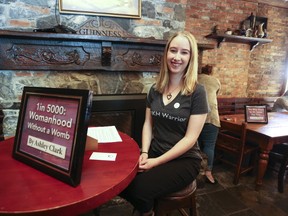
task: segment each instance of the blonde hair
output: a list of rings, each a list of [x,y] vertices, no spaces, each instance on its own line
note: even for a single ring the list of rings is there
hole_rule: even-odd
[[[183,86],[181,90],[182,95],[187,95],[191,94],[194,90],[197,82],[198,74],[198,49],[197,42],[195,38],[190,32],[186,31],[180,31],[182,32],[178,32],[171,37],[166,44],[161,64],[160,72],[158,78],[156,82],[155,89],[161,93],[164,93],[165,89],[169,82],[169,71],[167,61],[167,55],[171,41],[176,37],[179,36],[183,36],[187,38],[189,42],[190,46],[190,59],[186,69],[186,71],[184,75]]]

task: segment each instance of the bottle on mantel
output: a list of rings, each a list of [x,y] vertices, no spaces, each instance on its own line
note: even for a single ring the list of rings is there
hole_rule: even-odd
[[[263,38],[265,34],[263,27],[264,23],[260,23],[262,24],[259,24],[257,30],[257,34],[258,38]]]

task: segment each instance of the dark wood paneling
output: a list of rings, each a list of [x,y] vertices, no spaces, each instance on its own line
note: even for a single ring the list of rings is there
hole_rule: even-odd
[[[12,31],[0,31],[0,70],[52,70],[81,71],[88,70],[93,71],[97,70],[106,71],[126,71],[149,72],[158,72],[166,41],[162,40],[139,38],[133,38],[107,37],[91,35],[83,35],[55,33],[23,32]],[[213,49],[215,45],[207,44],[198,44],[200,52],[207,49]]]

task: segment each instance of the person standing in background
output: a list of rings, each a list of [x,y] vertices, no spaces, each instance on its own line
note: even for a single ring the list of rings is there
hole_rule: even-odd
[[[213,68],[211,65],[207,65],[202,68],[201,72],[198,76],[198,82],[204,86],[206,90],[208,98],[208,102],[210,107],[210,111],[207,116],[203,129],[199,136],[198,141],[201,149],[207,156],[208,164],[207,169],[205,172],[206,178],[206,182],[213,184],[217,184],[217,180],[213,176],[212,172],[214,159],[214,154],[215,146],[220,126],[220,122],[218,108],[217,96],[221,88],[221,84],[219,80],[212,76]]]

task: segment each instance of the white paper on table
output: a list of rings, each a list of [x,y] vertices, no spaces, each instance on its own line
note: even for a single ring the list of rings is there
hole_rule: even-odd
[[[111,153],[97,152],[93,152],[90,157],[89,159],[92,160],[98,160],[111,161],[115,161],[116,159],[117,153]]]
[[[118,142],[122,142],[122,140],[115,126],[104,126],[100,127],[89,127],[88,130],[87,135],[93,138],[98,140],[98,143],[103,143]]]

